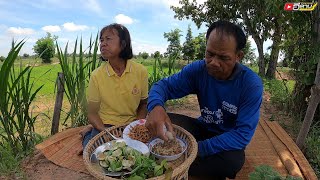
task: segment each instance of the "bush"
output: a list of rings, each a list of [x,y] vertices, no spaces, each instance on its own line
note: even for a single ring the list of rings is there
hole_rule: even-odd
[[[285,81],[274,79],[263,79],[264,87],[266,91],[270,92],[271,96],[270,98],[271,102],[280,108],[283,108],[283,110],[289,110],[289,108],[291,100],[291,96],[293,89],[295,81],[291,80]]]
[[[159,51],[156,51],[153,56],[153,58],[161,58],[161,55]]]
[[[320,134],[320,124],[318,123],[319,124],[318,126],[316,125],[310,129],[312,130],[310,131],[306,141],[306,156],[311,165],[315,171],[318,177],[320,177],[320,138],[319,140]]]
[[[30,55],[26,53],[24,53],[23,56],[23,58],[27,58],[31,56]]]
[[[0,56],[0,61],[3,62],[6,58],[4,56]]]
[[[142,54],[141,52],[141,56],[143,59],[147,59],[149,56],[149,54],[147,52],[143,52]]]
[[[0,174],[8,176],[16,171],[17,171],[18,165],[19,165],[19,161],[17,159],[12,153],[10,150],[10,149],[11,148],[6,145],[2,145],[4,146],[0,146]]]

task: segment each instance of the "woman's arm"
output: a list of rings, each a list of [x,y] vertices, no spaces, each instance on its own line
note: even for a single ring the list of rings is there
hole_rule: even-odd
[[[88,105],[88,119],[90,123],[92,126],[100,131],[103,131],[105,128],[103,123],[98,113],[98,112],[100,108],[100,103],[98,102],[90,102],[89,100]]]
[[[148,98],[141,100],[139,105],[137,109],[137,119],[142,119],[146,118],[147,112],[147,102]]]

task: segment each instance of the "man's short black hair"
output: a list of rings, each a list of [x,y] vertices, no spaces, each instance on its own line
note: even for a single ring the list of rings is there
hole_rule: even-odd
[[[237,45],[236,50],[241,50],[245,47],[246,43],[246,38],[245,34],[241,28],[241,27],[232,23],[228,21],[223,20],[219,20],[211,24],[206,34],[206,40],[208,40],[209,36],[212,31],[216,29],[217,32],[226,33],[227,35],[231,35],[235,38]]]
[[[100,39],[102,36],[103,32],[109,29],[113,29],[117,31],[120,39],[120,44],[122,47],[122,49],[119,55],[119,57],[125,60],[126,62],[129,58],[130,60],[133,56],[131,41],[130,34],[128,30],[128,29],[124,26],[120,24],[115,23],[108,25],[103,28],[100,32]]]

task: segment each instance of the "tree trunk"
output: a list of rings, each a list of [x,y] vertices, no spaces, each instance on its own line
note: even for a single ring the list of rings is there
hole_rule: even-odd
[[[303,123],[296,141],[296,143],[300,149],[303,149],[305,144],[305,140],[307,136],[315,114],[317,107],[320,102],[320,57],[318,57],[318,62],[315,80],[313,85],[311,89],[311,95],[307,110]],[[316,48],[317,46],[320,42],[320,24],[319,20],[320,16],[319,9],[320,11],[319,5],[316,10],[315,23],[314,30],[317,34],[317,35],[314,46],[315,44]],[[318,5],[320,2],[320,0],[318,0]]]
[[[263,43],[261,39],[257,39],[253,37],[253,39],[254,39],[257,46],[259,57],[258,65],[259,67],[259,74],[260,76],[264,76],[265,74],[265,63],[263,49]]]
[[[248,17],[246,9],[241,8],[240,10],[242,15],[243,15],[243,19],[245,24],[246,24],[248,32],[252,35],[252,37],[254,40],[256,44],[258,50],[259,58],[258,64],[259,68],[259,74],[260,76],[264,76],[265,74],[265,63],[264,59],[263,44],[263,38],[260,38],[259,36],[259,32],[256,31],[251,25],[251,23],[249,17]]]
[[[311,126],[317,107],[320,101],[320,84],[316,85],[314,85],[311,89],[311,95],[305,117],[301,128],[300,129],[296,142],[296,143],[300,149],[303,149],[305,144],[305,140],[307,136]]]
[[[277,65],[278,55],[279,57],[280,46],[279,46],[281,42],[282,30],[281,26],[277,21],[277,19],[275,19],[275,31],[273,37],[273,41],[271,53],[268,68],[266,73],[266,77],[272,79],[276,78],[275,77],[275,74]]]

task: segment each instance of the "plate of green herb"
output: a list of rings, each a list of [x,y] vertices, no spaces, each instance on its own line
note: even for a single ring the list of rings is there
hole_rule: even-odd
[[[94,152],[91,154],[90,161],[95,168],[100,172],[107,176],[116,177],[120,176],[130,180],[139,178],[145,179],[153,177],[162,175],[167,171],[173,171],[169,167],[166,160],[159,162],[156,161],[154,156],[150,156],[144,155],[140,152],[127,145],[125,141],[114,140],[103,144],[96,148]]]

